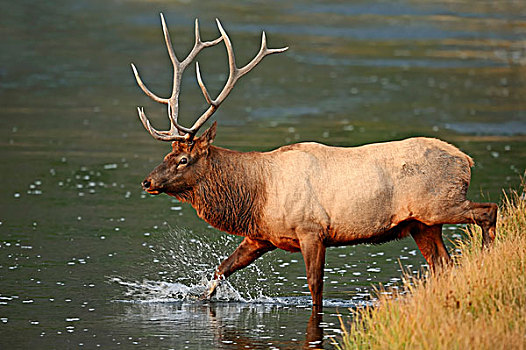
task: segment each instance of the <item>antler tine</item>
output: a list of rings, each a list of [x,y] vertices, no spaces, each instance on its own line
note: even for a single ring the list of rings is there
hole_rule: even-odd
[[[181,64],[182,69],[186,68],[195,58],[200,51],[204,48],[216,45],[223,40],[223,37],[221,36],[216,39],[211,41],[207,41],[203,42],[200,37],[199,25],[198,18],[195,21],[195,42],[194,46],[188,55]]]
[[[166,23],[163,13],[160,13],[161,22],[166,46],[173,68],[173,80],[172,91],[171,95],[169,99],[168,108],[168,115],[170,122],[170,130],[165,134],[174,135],[178,135],[178,121],[177,123],[179,106],[178,105],[178,98],[180,89],[181,77],[184,70],[175,53],[169,32]]]
[[[169,99],[159,97],[148,89],[143,82],[139,75],[138,71],[136,67],[132,62],[131,66],[136,80],[138,85],[142,89],[145,94],[155,101],[164,104],[168,104],[169,100]]]
[[[196,74],[198,83],[201,89],[206,100],[209,105],[213,105],[214,104],[202,80],[202,78],[200,72],[199,64],[200,63],[196,62]]]
[[[230,39],[228,35],[222,26],[219,20],[219,19],[216,18],[216,22],[226,47],[229,64],[229,76],[226,86],[228,82],[232,80],[236,74],[237,70],[238,70],[235,61],[235,57],[232,44]]]
[[[237,68],[235,61],[235,57],[232,44],[226,32],[217,18],[216,21],[226,46],[230,71],[228,79],[223,90],[213,102],[215,105],[219,105],[230,92],[237,80],[254,68],[266,55],[282,52],[288,49],[287,47],[276,49],[268,49],[266,45],[266,36],[264,31],[262,34],[262,38],[261,47],[258,53],[248,64],[241,68]]]
[[[144,107],[137,107],[138,114],[141,121],[146,130],[152,135],[155,139],[163,141],[167,141],[186,140],[185,136],[181,135],[177,135],[170,131],[159,131],[152,127],[149,121],[144,112]]]
[[[261,47],[258,53],[248,64],[241,68],[236,67],[235,57],[231,40],[219,21],[216,17],[216,22],[227,51],[229,66],[229,76],[222,90],[216,98],[217,99],[212,100],[202,80],[198,63],[196,61],[196,74],[199,85],[206,100],[210,106],[194,124],[189,130],[190,134],[195,134],[199,129],[211,116],[232,90],[237,80],[254,68],[266,55],[287,51],[288,47],[273,49],[269,49],[266,45],[266,36],[264,31],[262,34],[262,38]]]
[[[249,72],[251,70],[267,55],[276,53],[280,53],[286,51],[288,47],[279,48],[275,49],[268,49],[266,42],[266,35],[264,31],[262,33],[261,47],[257,55],[245,66],[239,69],[239,76],[238,78]]]
[[[161,22],[165,41],[169,56],[171,60],[174,67],[174,74],[178,71],[179,67],[180,64],[174,51],[170,36],[164,17],[163,13],[160,13]]]

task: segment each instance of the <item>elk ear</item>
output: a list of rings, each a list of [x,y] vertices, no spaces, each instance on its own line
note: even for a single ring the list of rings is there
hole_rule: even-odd
[[[216,134],[217,125],[217,121],[214,121],[214,122],[211,127],[204,132],[199,138],[199,142],[200,142],[202,146],[208,146],[214,141]]]

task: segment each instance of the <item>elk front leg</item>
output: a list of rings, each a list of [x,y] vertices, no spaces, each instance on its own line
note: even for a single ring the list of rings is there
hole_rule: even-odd
[[[311,235],[308,235],[300,239],[300,247],[306,267],[307,279],[312,298],[314,310],[321,310],[323,306],[322,297],[323,299],[323,279],[324,275],[325,253],[326,248],[316,233]]]
[[[225,279],[236,271],[247,266],[265,253],[277,248],[269,242],[257,240],[246,237],[231,255],[219,265],[214,274],[213,280],[208,286],[203,298],[209,298],[214,294],[216,289],[219,285],[221,280]]]

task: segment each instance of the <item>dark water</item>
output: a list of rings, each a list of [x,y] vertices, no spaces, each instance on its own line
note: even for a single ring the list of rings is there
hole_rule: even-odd
[[[152,90],[168,95],[171,71],[161,35],[158,13],[164,11],[179,56],[193,45],[193,18],[199,17],[205,40],[217,37],[214,18],[219,17],[232,38],[240,65],[250,59],[259,46],[259,31],[266,29],[270,47],[291,46],[288,52],[267,58],[239,83],[214,118],[220,122],[216,144],[240,150],[267,150],[292,142],[309,140],[348,146],[420,135],[438,137],[458,146],[476,160],[469,197],[479,200],[499,200],[502,188],[516,187],[526,167],[526,4],[521,1],[388,1],[384,2],[228,1],[63,1],[43,2],[23,0],[0,3],[0,183],[0,348],[187,348],[191,349],[300,348],[323,333],[326,348],[339,333],[339,314],[345,323],[352,307],[369,302],[372,286],[399,284],[401,266],[416,273],[425,262],[411,239],[378,246],[331,248],[327,256],[324,319],[310,320],[310,301],[301,255],[272,251],[256,264],[232,276],[210,303],[195,300],[218,263],[234,250],[240,238],[220,233],[198,219],[193,209],[166,196],[150,197],[141,191],[139,183],[169,149],[169,145],[154,141],[142,128],[136,115],[135,106],[145,106],[155,125],[164,128],[167,124],[164,108],[149,101],[136,86],[128,63],[135,62]],[[203,53],[199,60],[212,95],[220,89],[227,70],[224,50],[220,45]],[[181,121],[189,126],[205,107],[191,68],[185,76],[181,98]],[[454,228],[446,231],[448,239],[458,235]]]

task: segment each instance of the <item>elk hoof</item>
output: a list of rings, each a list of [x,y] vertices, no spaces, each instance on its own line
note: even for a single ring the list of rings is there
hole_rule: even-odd
[[[220,279],[216,279],[209,282],[204,293],[203,294],[199,299],[200,300],[208,300],[215,294],[216,290],[220,283]]]

